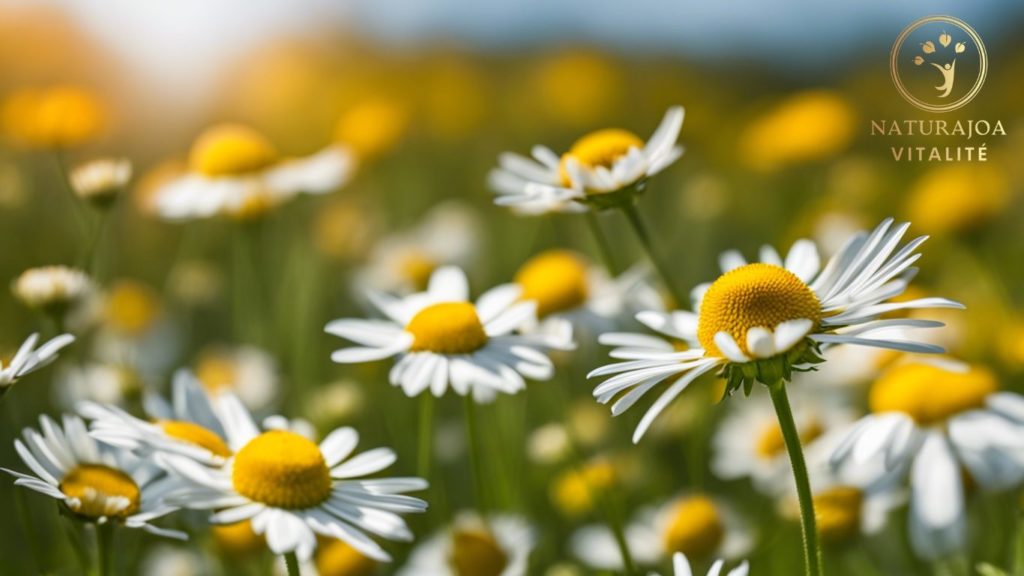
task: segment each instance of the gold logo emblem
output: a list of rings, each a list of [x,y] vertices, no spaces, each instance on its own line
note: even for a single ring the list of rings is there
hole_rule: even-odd
[[[890,67],[893,81],[897,89],[906,100],[920,109],[932,112],[947,112],[964,106],[978,94],[986,78],[988,62],[985,47],[976,31],[960,19],[949,16],[929,16],[913,22],[900,33],[891,50]]]

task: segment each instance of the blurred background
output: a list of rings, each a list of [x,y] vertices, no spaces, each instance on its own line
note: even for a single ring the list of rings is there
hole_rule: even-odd
[[[410,437],[416,406],[386,384],[384,366],[344,367],[328,362],[336,342],[321,331],[329,319],[363,313],[357,288],[387,254],[380,248],[435,226],[461,232],[457,261],[466,267],[476,294],[511,277],[530,254],[563,245],[597,257],[583,222],[567,217],[520,218],[494,206],[485,179],[503,150],[525,153],[538,142],[563,151],[583,132],[616,125],[647,136],[670,105],[685,105],[684,158],[650,185],[641,207],[683,287],[714,277],[718,252],[735,247],[752,257],[765,241],[784,247],[799,237],[814,237],[829,253],[848,232],[890,215],[914,221],[913,232],[933,235],[922,264],[921,289],[965,302],[972,313],[954,319],[947,344],[960,359],[991,364],[1010,388],[1020,389],[1024,360],[1024,275],[1020,196],[1024,175],[1024,4],[1007,0],[825,3],[802,0],[691,3],[649,0],[622,3],[365,0],[178,0],[173,2],[0,0],[0,96],[4,137],[0,149],[0,285],[9,285],[26,268],[54,264],[80,265],[79,208],[71,205],[58,168],[102,156],[128,157],[136,176],[106,218],[92,272],[104,289],[69,360],[19,384],[6,401],[0,465],[19,468],[10,440],[40,412],[56,414],[84,397],[132,405],[144,390],[163,390],[174,367],[192,366],[207,383],[244,377],[267,382],[257,413],[280,411],[309,419],[322,434],[338,424],[354,424],[373,445],[393,445],[400,454],[399,473],[412,474],[417,440]],[[215,219],[184,224],[164,222],[153,213],[152,191],[184,162],[194,138],[207,126],[226,120],[258,128],[286,156],[308,155],[335,141],[350,146],[357,158],[356,173],[342,191],[289,204],[260,222],[255,269],[239,270],[235,225]],[[889,145],[961,145],[957,138],[918,140],[870,136],[870,119],[935,119],[907,104],[892,86],[887,62],[892,41],[908,23],[927,14],[954,14],[975,28],[988,46],[990,65],[986,86],[970,104],[941,118],[1002,120],[1008,135],[987,137],[988,163],[894,163]],[[691,483],[672,438],[686,433],[685,416],[641,448],[630,448],[631,415],[613,421],[591,399],[583,375],[604,357],[595,344],[562,377],[570,394],[532,398],[525,423],[518,420],[526,404],[494,408],[512,423],[497,447],[526,462],[528,433],[568,410],[596,435],[586,451],[619,459],[629,506],[655,502]],[[535,556],[536,574],[569,558],[565,543],[580,518],[547,505],[559,466],[504,469],[509,508],[528,512],[547,534]],[[24,135],[18,95],[55,86],[83,92],[92,121],[57,151]],[[0,297],[0,357],[8,358],[29,332],[55,329],[8,294]],[[23,530],[6,521],[0,529],[4,573],[34,573]],[[784,575],[798,548],[795,524],[751,556]],[[450,486],[467,483],[455,405],[450,434],[439,436]],[[638,261],[640,253],[617,214],[602,216],[620,263]],[[729,493],[771,532],[771,506],[739,485],[710,484]],[[58,535],[52,502],[29,496],[38,539]],[[238,302],[259,285],[266,317],[254,323]],[[7,479],[0,483],[0,518],[14,518],[15,491]],[[439,517],[422,520],[421,532],[440,525]],[[410,282],[424,276],[406,264]]]

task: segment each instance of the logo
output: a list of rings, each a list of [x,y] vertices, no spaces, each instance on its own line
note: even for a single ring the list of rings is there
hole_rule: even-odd
[[[964,106],[978,94],[985,80],[988,64],[987,54],[984,45],[976,31],[960,19],[949,16],[929,16],[913,22],[901,32],[893,46],[890,59],[891,75],[896,88],[905,99],[917,108],[931,112],[948,112]]]

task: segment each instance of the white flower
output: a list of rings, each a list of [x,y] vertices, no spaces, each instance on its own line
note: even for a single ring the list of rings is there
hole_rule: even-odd
[[[218,405],[232,455],[221,468],[210,468],[184,457],[163,453],[156,455],[162,464],[187,483],[187,487],[173,493],[168,499],[187,508],[216,510],[209,519],[214,524],[230,524],[250,520],[254,532],[265,536],[269,548],[276,555],[295,552],[300,560],[308,560],[316,547],[318,535],[343,540],[365,556],[382,561],[390,561],[390,556],[370,535],[392,540],[411,541],[412,535],[400,514],[423,512],[427,503],[402,493],[427,488],[427,482],[418,478],[366,478],[392,465],[397,457],[389,448],[378,448],[352,457],[358,443],[358,434],[352,428],[341,428],[332,432],[318,445],[301,435],[287,430],[273,429],[261,433],[248,412],[237,400],[227,395]]]
[[[689,562],[685,554],[677,553],[673,557],[673,572],[674,576],[694,576]],[[747,561],[743,561],[740,565],[730,570],[725,576],[746,576],[749,572],[749,565]],[[724,566],[724,560],[720,559],[714,562],[707,573],[707,576],[719,576]]]
[[[132,163],[126,158],[104,158],[95,160],[76,166],[69,174],[70,185],[78,197],[101,206],[106,205],[115,199],[120,192],[126,186],[132,175]]]
[[[982,489],[1001,490],[1020,485],[1024,479],[1024,398],[1014,393],[1000,392],[994,375],[985,368],[933,362],[909,362],[890,368],[872,387],[869,402],[872,413],[855,424],[832,455],[833,466],[842,470],[881,465],[886,474],[893,474],[910,485],[910,541],[917,554],[926,559],[937,559],[962,549],[966,542],[966,522],[964,472]]]
[[[676,142],[684,117],[683,108],[677,106],[669,109],[658,128],[646,143],[629,131],[618,129],[606,129],[593,132],[581,138],[562,157],[543,146],[534,146],[531,159],[511,152],[499,156],[499,167],[489,175],[490,186],[497,192],[496,204],[506,206],[521,214],[544,214],[554,212],[580,212],[588,210],[588,203],[603,194],[610,194],[631,187],[642,187],[646,180],[673,163],[682,155],[683,150]]]
[[[47,416],[40,416],[42,434],[26,427],[22,439],[15,440],[16,452],[36,476],[24,474],[3,468],[8,473],[16,477],[15,483],[63,502],[76,516],[91,522],[104,523],[110,521],[121,523],[130,528],[139,528],[156,535],[185,539],[185,534],[156,527],[149,522],[178,509],[164,502],[163,497],[177,487],[176,481],[163,475],[162,471],[150,463],[138,459],[125,451],[101,445],[88,435],[84,422],[79,417],[64,415],[62,427]]]
[[[446,527],[414,549],[406,565],[398,572],[399,576],[457,576],[465,574],[493,574],[497,576],[526,576],[529,558],[536,541],[533,529],[522,518],[505,515],[492,517],[484,521],[473,513],[462,512],[457,516],[452,526]]]
[[[896,327],[924,328],[942,326],[939,321],[905,318],[881,319],[881,315],[919,308],[962,308],[961,304],[942,298],[923,298],[904,301],[892,301],[905,291],[916,270],[910,267],[920,256],[915,251],[926,238],[918,238],[897,248],[910,224],[894,225],[890,218],[870,233],[857,234],[822,269],[815,245],[806,239],[797,242],[784,260],[773,249],[762,250],[762,263],[747,264],[733,252],[723,256],[723,267],[728,271],[711,284],[694,290],[695,312],[641,312],[636,319],[669,340],[636,334],[602,334],[600,342],[616,347],[609,356],[621,361],[592,371],[589,377],[612,376],[593,390],[600,403],[613,401],[612,414],[621,414],[649,391],[663,382],[670,382],[638,424],[633,441],[638,441],[661,411],[699,376],[721,367],[731,392],[742,385],[749,391],[754,381],[766,382],[792,378],[792,371],[820,361],[819,350],[840,344],[853,344],[913,352],[932,353],[943,351],[936,345],[886,337],[887,330]]]
[[[474,303],[469,302],[468,282],[463,272],[456,267],[443,267],[432,274],[427,291],[402,298],[371,292],[371,299],[386,318],[373,320],[343,319],[332,321],[326,327],[327,332],[352,341],[360,346],[335,350],[331,359],[339,363],[361,363],[396,357],[396,362],[390,373],[390,381],[411,397],[428,390],[438,398],[450,388],[460,395],[472,393],[478,402],[491,401],[498,392],[513,394],[526,387],[524,377],[539,380],[549,379],[554,371],[551,360],[540,350],[551,345],[546,340],[512,334],[534,318],[535,303],[520,301],[521,288],[512,284],[498,286],[485,293]]]
[[[82,271],[64,266],[47,266],[25,270],[16,280],[12,287],[13,294],[23,303],[32,308],[56,309],[61,312],[68,306],[80,302],[91,293],[93,286],[92,280]]]
[[[280,378],[275,360],[269,353],[257,347],[249,345],[238,346],[215,346],[201,353],[195,365],[195,373],[197,378],[216,403],[218,398],[225,394],[235,395],[250,410],[258,411],[271,405],[278,395],[280,384]]]
[[[274,207],[291,199],[300,193],[323,194],[337,190],[347,181],[352,169],[352,158],[348,150],[335,144],[307,157],[281,160],[271,143],[256,131],[241,125],[223,124],[211,127],[196,140],[190,153],[188,172],[160,187],[155,193],[156,209],[162,217],[172,220],[184,220],[224,215],[242,219],[258,217]]]
[[[641,509],[635,520],[625,527],[625,537],[633,560],[640,566],[655,565],[675,553],[682,552],[693,558],[708,559],[719,557],[737,559],[747,553],[753,545],[752,535],[745,522],[727,505],[713,498],[699,494],[688,494],[671,499],[656,509]],[[621,570],[623,565],[619,548],[607,526],[589,525],[578,530],[572,535],[571,544],[574,555],[589,567],[602,570]]]
[[[2,394],[22,377],[48,365],[57,359],[57,353],[66,346],[74,342],[75,337],[69,334],[62,334],[48,341],[37,348],[38,334],[33,332],[23,343],[12,359],[6,365],[0,360],[0,394]]]

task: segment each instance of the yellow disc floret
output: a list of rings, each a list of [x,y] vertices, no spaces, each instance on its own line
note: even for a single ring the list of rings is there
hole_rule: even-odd
[[[847,486],[836,486],[814,495],[813,501],[818,530],[823,540],[834,542],[844,540],[856,535],[860,529],[861,519],[861,507],[863,496],[862,492],[856,488]]]
[[[398,260],[398,269],[401,276],[404,279],[417,289],[425,289],[429,282],[430,277],[438,266],[438,262],[425,252],[417,249],[412,249],[401,255]]]
[[[414,336],[412,351],[428,351],[440,354],[466,354],[474,352],[484,346],[489,341],[482,324],[473,305],[465,302],[446,302],[428,306],[416,314],[404,329]]]
[[[816,326],[821,317],[821,309],[818,299],[811,289],[793,273],[781,267],[772,264],[756,263],[737,268],[719,277],[705,293],[699,312],[698,339],[703,348],[712,356],[723,356],[713,339],[718,332],[725,332],[731,335],[744,353],[749,355],[746,342],[747,333],[750,328],[761,327],[771,330],[781,323],[792,320],[810,319]]]
[[[72,469],[61,481],[59,487],[61,492],[74,500],[67,505],[76,513],[91,518],[110,517],[125,518],[138,512],[140,505],[140,491],[138,486],[128,474],[108,466],[97,464],[81,464]]]
[[[552,485],[551,492],[552,500],[563,513],[570,516],[579,516],[592,510],[597,502],[601,499],[601,495],[615,484],[617,477],[615,468],[611,461],[605,458],[597,458],[578,469],[573,469],[559,476]]]
[[[756,455],[766,459],[771,459],[782,454],[785,448],[785,442],[781,429],[777,423],[772,422],[764,428],[757,440],[756,447]],[[806,445],[820,437],[824,432],[823,426],[815,419],[799,425],[798,434],[802,445]]]
[[[376,571],[377,563],[373,560],[363,555],[345,542],[338,540],[331,540],[321,544],[318,548],[316,559],[317,572],[321,576],[369,576]]]
[[[990,371],[982,368],[972,368],[963,372],[950,370],[931,364],[913,363],[896,366],[881,376],[872,387],[869,399],[870,408],[874,413],[896,411],[910,415],[918,424],[926,425],[938,424],[959,413],[983,406],[986,397],[998,390],[996,378]]]
[[[266,138],[254,130],[245,126],[232,124],[223,124],[207,129],[195,142],[190,152],[190,165],[193,170],[209,177],[238,176],[258,172],[277,161],[277,152]]]
[[[196,377],[208,392],[217,393],[233,389],[238,383],[239,371],[237,362],[228,354],[221,352],[206,352],[202,356],[196,366]]]
[[[716,505],[707,497],[698,495],[682,498],[672,504],[663,536],[664,547],[671,553],[680,552],[691,558],[704,558],[710,556],[721,544],[725,535],[725,528]]]
[[[538,318],[549,314],[571,310],[580,306],[587,300],[589,290],[587,265],[584,259],[576,253],[565,250],[552,250],[540,254],[527,261],[516,274],[515,281],[523,288],[522,299],[536,301]]]
[[[211,526],[211,532],[219,550],[228,555],[240,558],[250,557],[264,550],[266,546],[264,537],[254,532],[250,520],[246,520],[238,523]]]
[[[178,440],[204,448],[213,454],[222,457],[227,457],[231,454],[230,450],[223,440],[215,433],[205,427],[186,421],[167,420],[158,423],[162,430],[169,436]]]
[[[449,562],[456,576],[500,576],[508,563],[508,556],[490,532],[482,528],[469,530],[455,530],[451,537],[451,547]]]
[[[120,332],[130,335],[139,335],[151,326],[160,312],[159,298],[152,289],[145,285],[131,280],[122,280],[112,286],[108,295],[106,303],[106,321],[111,327]]]
[[[276,508],[299,509],[314,507],[326,500],[331,494],[332,483],[329,470],[318,446],[301,435],[281,430],[272,430],[255,437],[237,453],[232,473],[233,486],[238,493],[250,499]]]
[[[615,162],[627,154],[631,148],[644,149],[645,142],[631,132],[623,129],[610,128],[594,131],[584,136],[575,142],[567,153],[563,155],[560,165],[560,172],[563,184],[570,185],[570,178],[566,167],[567,161],[570,157],[577,161],[582,167],[591,169],[599,167],[611,168]]]

